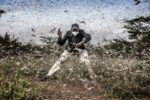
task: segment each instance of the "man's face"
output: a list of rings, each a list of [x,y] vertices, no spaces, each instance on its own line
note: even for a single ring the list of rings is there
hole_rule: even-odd
[[[74,36],[78,35],[79,33],[79,25],[75,23],[76,24],[72,24],[71,31]]]
[[[75,28],[72,30],[72,34],[75,36],[78,35],[79,31],[79,29]]]

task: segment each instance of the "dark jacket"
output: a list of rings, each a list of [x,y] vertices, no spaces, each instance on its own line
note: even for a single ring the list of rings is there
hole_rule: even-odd
[[[81,28],[77,36],[75,36],[70,32],[72,31],[69,31],[65,34],[63,38],[59,37],[58,39],[58,43],[60,46],[65,44],[65,43],[68,39],[68,43],[66,47],[67,51],[69,49],[70,50],[74,48],[76,44],[81,42],[83,39],[83,38],[87,39],[85,41],[85,43],[91,40],[91,35],[84,32],[84,30],[81,30]],[[80,49],[85,49],[85,47],[83,43],[79,48]]]

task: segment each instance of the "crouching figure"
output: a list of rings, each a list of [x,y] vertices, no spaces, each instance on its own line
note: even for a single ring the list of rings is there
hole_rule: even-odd
[[[64,51],[61,55],[60,57],[55,63],[49,71],[47,75],[47,76],[51,76],[57,71],[60,69],[60,65],[70,57],[74,56],[74,55],[78,54],[80,55],[80,59],[81,63],[85,64],[87,67],[90,74],[90,76],[93,80],[95,77],[95,75],[90,65],[90,60],[84,44],[91,40],[91,35],[86,33],[85,32],[84,30],[80,29],[78,24],[74,23],[76,24],[72,24],[71,29],[71,30],[66,32],[66,33],[63,37],[62,39],[62,33],[59,28],[58,33],[58,43],[60,46],[64,45],[67,40],[68,40],[68,44],[66,46]]]

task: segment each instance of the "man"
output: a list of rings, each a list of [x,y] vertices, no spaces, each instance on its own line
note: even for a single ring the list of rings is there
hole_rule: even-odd
[[[80,61],[84,63],[88,68],[90,75],[91,78],[94,78],[95,76],[90,66],[90,62],[87,51],[84,49],[86,49],[84,45],[84,43],[86,43],[91,40],[91,36],[90,35],[85,33],[84,30],[80,29],[78,24],[74,23],[76,24],[74,24],[71,26],[71,30],[66,33],[62,39],[62,33],[59,28],[58,33],[58,43],[60,46],[64,45],[67,40],[68,40],[68,43],[66,47],[64,52],[62,54],[60,58],[55,63],[50,70],[47,75],[48,76],[50,76],[58,70],[60,69],[60,65],[66,60],[67,60],[67,58],[72,56],[76,54],[80,54]]]

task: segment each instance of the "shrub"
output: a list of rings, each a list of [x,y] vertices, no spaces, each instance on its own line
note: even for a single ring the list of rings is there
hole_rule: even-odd
[[[33,48],[32,48],[31,44],[28,44],[24,45],[20,42],[18,42],[18,39],[14,39],[10,37],[10,34],[9,36],[7,32],[5,35],[6,36],[1,36],[0,34],[0,52],[1,50],[0,55],[1,57],[8,56],[9,54],[9,56],[13,55],[17,55],[21,53],[30,52],[31,52]]]
[[[150,80],[149,75],[150,77],[149,70],[150,70],[149,66],[150,66],[148,62],[138,60],[131,58],[133,59],[127,58],[129,59],[109,58],[102,58],[94,69],[95,69],[95,72],[98,78],[98,80],[97,80],[100,84],[102,88],[101,91],[104,94],[102,95],[112,96],[110,97],[120,98],[123,100],[135,99],[139,99],[150,98]]]
[[[127,30],[129,34],[129,39],[130,39],[129,41],[122,39],[114,39],[114,40],[109,43],[111,44],[106,45],[105,48],[108,49],[112,50],[119,55],[123,55],[124,57],[128,57],[128,55],[132,56],[133,58],[133,56],[139,59],[149,59],[150,57],[150,38],[149,40],[150,36],[150,16],[146,16],[148,17],[140,17],[130,20],[126,20],[126,25],[124,26]]]
[[[36,95],[33,90],[33,86],[32,88],[29,83],[24,79],[17,74],[16,75],[8,77],[5,77],[1,76],[0,79],[0,98],[3,100],[28,100],[26,99],[32,98],[32,100],[35,100],[36,99]]]

